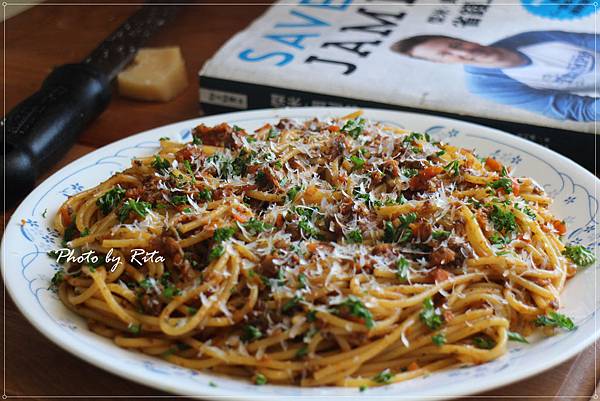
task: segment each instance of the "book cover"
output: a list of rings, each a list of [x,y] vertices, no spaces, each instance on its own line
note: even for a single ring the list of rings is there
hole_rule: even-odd
[[[596,77],[599,68],[595,28],[596,8],[590,3],[567,0],[523,0],[512,3],[476,2],[461,0],[406,0],[401,2],[334,0],[303,0],[298,3],[277,2],[247,28],[228,41],[200,71],[200,102],[206,110],[240,110],[249,108],[309,105],[349,105],[389,107],[492,121],[514,122],[529,127],[549,127],[554,132],[593,133],[599,116]]]

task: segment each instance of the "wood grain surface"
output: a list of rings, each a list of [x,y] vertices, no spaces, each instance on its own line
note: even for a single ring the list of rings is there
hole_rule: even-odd
[[[214,5],[193,4],[184,7],[175,21],[150,40],[150,46],[179,45],[185,57],[190,84],[186,91],[169,103],[146,103],[124,99],[115,95],[106,112],[86,129],[79,141],[58,165],[53,167],[41,180],[61,167],[96,148],[137,132],[201,115],[198,105],[197,73],[202,64],[233,34],[243,28],[265,10],[265,5]],[[5,63],[5,109],[9,109],[37,89],[45,76],[57,65],[79,61],[139,6],[127,5],[39,5],[5,21],[6,42]],[[149,398],[168,395],[159,391],[128,381],[88,364],[56,346],[34,329],[20,313],[7,295],[5,305],[5,372],[4,393],[10,398],[27,396],[36,400],[74,396],[89,398],[96,396],[113,397],[145,396]],[[590,347],[576,357],[539,375],[469,399],[523,399],[562,400],[589,399],[593,394],[596,383],[594,374],[600,362],[595,358],[594,347]],[[14,209],[4,213],[6,225]]]

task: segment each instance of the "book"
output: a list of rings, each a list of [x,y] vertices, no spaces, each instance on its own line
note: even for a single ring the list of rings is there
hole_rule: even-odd
[[[552,148],[593,170],[596,122],[600,117],[597,76],[600,69],[595,28],[596,7],[590,4],[568,0],[522,0],[518,2],[497,4],[492,1],[442,0],[367,1],[337,0],[302,0],[296,3],[282,1],[274,4],[248,27],[231,38],[199,71],[200,103],[206,114],[247,109],[294,106],[342,106],[387,108],[439,115],[475,122],[517,134]]]

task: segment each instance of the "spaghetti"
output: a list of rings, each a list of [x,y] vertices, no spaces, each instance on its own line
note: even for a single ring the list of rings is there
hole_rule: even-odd
[[[257,383],[288,383],[309,386],[336,385],[362,387],[399,382],[441,369],[493,360],[506,352],[508,340],[522,341],[539,326],[574,328],[572,320],[554,311],[559,308],[559,294],[576,269],[559,238],[567,228],[548,211],[551,201],[531,178],[516,178],[494,158],[480,159],[472,151],[433,141],[429,136],[366,121],[359,112],[341,118],[300,122],[285,119],[252,132],[225,124],[195,127],[192,143],[180,144],[163,137],[158,155],[133,160],[131,167],[99,185],[69,198],[56,215],[55,226],[72,250],[101,254],[97,263],[68,263],[53,281],[65,306],[88,320],[90,329],[124,347],[157,356],[184,367],[249,378]],[[128,256],[133,248],[159,252],[165,259],[136,263]],[[101,255],[110,254],[122,259],[114,266]]]

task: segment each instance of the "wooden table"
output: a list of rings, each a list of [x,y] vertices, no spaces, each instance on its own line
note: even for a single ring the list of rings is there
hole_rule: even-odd
[[[69,162],[101,146],[140,131],[201,115],[198,105],[197,72],[203,63],[230,37],[264,11],[265,5],[230,6],[195,5],[186,7],[176,20],[151,41],[150,46],[180,45],[187,63],[190,85],[184,93],[169,103],[147,103],[132,101],[115,96],[105,113],[87,128],[77,143],[66,156],[48,175]],[[52,6],[45,5],[34,7],[5,22],[6,38],[6,93],[5,106],[8,110],[39,87],[41,82],[54,66],[80,60],[98,43],[138,7],[130,5],[109,6],[71,5]],[[8,297],[5,306],[6,371],[5,392],[8,396],[29,396],[41,400],[49,396],[158,396],[164,393],[127,381],[86,363],[61,350],[36,331],[17,310]],[[481,395],[494,398],[544,396],[540,399],[568,399],[572,396],[590,397],[594,390],[594,363],[598,364],[594,357],[593,347],[573,359],[536,377]],[[8,210],[4,216],[7,222],[13,211]]]

